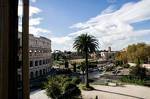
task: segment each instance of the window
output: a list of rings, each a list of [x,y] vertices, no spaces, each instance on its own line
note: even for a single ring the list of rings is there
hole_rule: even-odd
[[[30,61],[30,67],[33,67],[33,61]]]
[[[35,76],[38,77],[38,71],[36,71]]]
[[[30,79],[33,79],[34,77],[34,73],[32,71],[30,74]]]
[[[45,64],[45,60],[43,60],[43,64]]]
[[[35,66],[38,66],[38,61],[35,61]]]
[[[36,43],[37,45],[37,40],[35,41]]]
[[[20,69],[22,65],[22,61],[19,61],[18,68]]]
[[[43,75],[45,75],[45,69],[43,69]]]
[[[40,60],[39,63],[39,65],[42,65],[42,60]]]
[[[19,73],[18,78],[18,82],[21,81],[21,75]]]
[[[42,70],[40,70],[40,77],[42,74]]]

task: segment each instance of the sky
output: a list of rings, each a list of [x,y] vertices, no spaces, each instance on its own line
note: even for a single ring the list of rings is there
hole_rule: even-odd
[[[75,38],[80,35],[84,33],[87,33],[94,36],[98,39],[100,45],[100,50],[107,49],[110,45],[112,48],[112,50],[120,50],[126,47],[130,44],[141,42],[144,42],[150,44],[150,0],[30,0],[30,11],[29,30],[30,34],[34,34],[36,36],[42,36],[46,37],[52,41],[52,50],[74,50],[72,46]],[[19,9],[18,14],[21,18],[22,14],[22,4],[20,1],[19,5]],[[19,22],[19,31],[21,31],[21,22]]]

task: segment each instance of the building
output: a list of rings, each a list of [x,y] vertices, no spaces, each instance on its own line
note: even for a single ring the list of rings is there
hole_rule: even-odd
[[[112,51],[110,46],[109,48],[108,46],[108,50],[102,50],[100,53],[102,59],[105,60],[114,60],[115,56],[115,53],[116,55],[117,51]]]
[[[43,75],[47,74],[50,70],[52,64],[51,55],[51,40],[48,39],[44,37],[35,37],[34,35],[30,34],[29,35],[29,65],[27,66],[31,66],[29,68],[30,77],[28,78],[33,79]],[[20,62],[18,69],[18,81],[21,81],[22,79],[22,72],[21,67],[22,63],[21,59],[22,61],[22,35],[19,31],[18,35],[19,45],[19,51],[18,55],[19,59],[19,64]]]
[[[109,48],[108,46],[108,50],[103,50],[97,51],[91,54],[90,55],[91,58],[96,59],[103,61],[115,60],[114,59],[115,57],[115,53],[116,55],[117,51],[112,51],[110,46]]]
[[[71,52],[70,57],[71,55],[71,59],[82,59],[83,58],[83,54],[79,52]]]

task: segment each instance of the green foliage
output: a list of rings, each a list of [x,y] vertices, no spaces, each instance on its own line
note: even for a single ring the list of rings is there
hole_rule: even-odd
[[[54,62],[53,60],[53,64],[57,66],[64,65],[64,62],[60,60],[59,61],[55,60]]]
[[[58,97],[59,96],[60,96],[62,92],[61,91],[61,86],[56,83],[53,81],[52,81],[48,83],[46,87],[46,92],[47,96],[51,97],[53,99],[57,99]]]
[[[122,67],[127,68],[131,67],[130,66],[129,64],[123,64]]]
[[[130,73],[130,75],[136,76],[140,78],[140,79],[144,79],[146,76],[146,68],[144,68],[139,65],[136,66],[131,68]]]
[[[76,87],[76,83],[79,83],[77,79],[75,78],[71,79],[73,78],[68,77],[63,75],[64,76],[54,76],[49,78],[47,83],[45,83],[46,92],[47,96],[51,97],[53,99],[74,99],[72,98],[80,96],[81,92],[77,86]]]
[[[116,60],[115,63],[116,66],[120,66],[124,64],[123,63],[121,60]]]
[[[75,76],[72,80],[72,83],[75,84],[80,84],[81,81],[82,80],[76,77]]]
[[[82,88],[82,89],[86,91],[90,91],[95,89],[91,86],[88,86],[88,87],[84,85],[80,87]]]
[[[76,85],[69,82],[65,83],[65,84],[63,88],[64,88],[63,91],[64,89],[64,93],[63,97],[66,99],[71,99],[81,94],[81,91],[80,90]]]
[[[89,64],[89,68],[93,68],[97,67],[98,62],[96,61],[92,61],[91,63],[91,61],[87,64]]]
[[[86,32],[86,34],[81,34],[80,36],[76,37],[74,43],[73,44],[73,48],[74,48],[79,52],[83,53],[85,57],[86,69],[86,74],[87,76],[85,78],[85,82],[86,86],[89,86],[88,77],[87,79],[88,75],[88,59],[89,53],[97,52],[95,51],[98,50],[99,46],[99,42],[98,41],[94,36],[90,35],[89,36]]]
[[[69,62],[67,61],[65,61],[65,68],[68,68],[69,66]]]
[[[145,62],[147,62],[147,58],[150,57],[150,45],[143,43],[139,43],[137,44],[129,45],[125,51],[119,52],[116,54],[116,60],[123,61],[123,63],[126,63],[127,61],[136,63],[140,64],[139,63],[141,64]]]
[[[136,76],[122,76],[124,77],[120,78],[120,81],[127,83],[130,83],[140,85],[144,85],[144,80],[140,79]]]
[[[127,63],[128,60],[127,53],[126,51],[121,51],[123,52],[118,52],[115,57],[116,60],[120,62],[119,64],[123,64]]]
[[[92,53],[96,51],[98,49],[99,45],[98,41],[94,36],[86,34],[82,34],[76,38],[75,39],[74,43],[73,44],[73,48],[75,48],[78,52],[87,53],[85,52],[89,53]]]
[[[84,74],[86,67],[85,62],[81,62],[81,63],[78,67],[82,72]]]
[[[71,69],[60,69],[55,73],[58,74],[68,74],[72,73]]]
[[[75,62],[70,65],[73,65],[73,71],[76,72],[76,62]]]

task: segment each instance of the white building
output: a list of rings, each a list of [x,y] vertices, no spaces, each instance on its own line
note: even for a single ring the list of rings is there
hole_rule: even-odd
[[[108,50],[102,50],[100,51],[100,55],[101,59],[106,60],[114,60],[115,54],[118,52],[116,51],[112,51],[110,46],[109,48],[108,46]]]
[[[29,65],[27,65],[31,67],[29,67],[30,79],[36,78],[43,75],[47,74],[50,70],[52,64],[51,55],[51,40],[48,39],[44,37],[35,37],[34,35],[30,34],[29,35]],[[20,43],[19,46],[19,64],[20,62],[18,69],[18,79],[19,81],[22,80],[21,66],[22,62],[21,59],[22,61],[22,36],[21,38],[22,34],[20,33],[18,33],[18,39]]]

